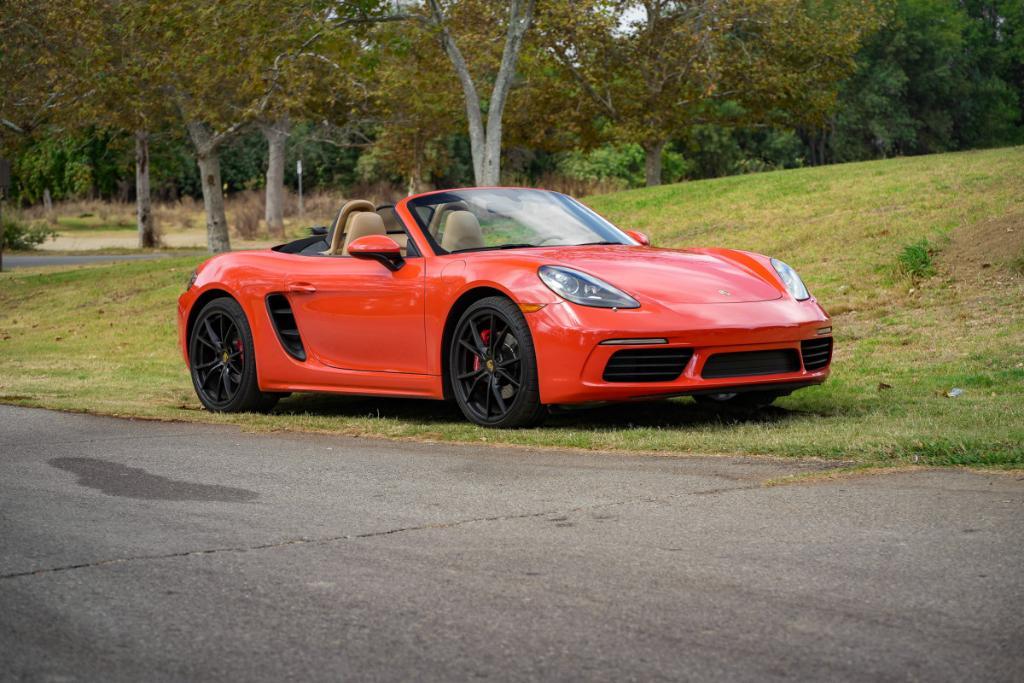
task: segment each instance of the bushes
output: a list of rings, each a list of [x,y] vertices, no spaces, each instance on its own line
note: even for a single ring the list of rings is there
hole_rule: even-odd
[[[31,250],[48,239],[56,237],[57,233],[44,223],[25,224],[5,217],[3,221],[3,243],[4,249],[15,250]]]
[[[639,144],[627,144],[619,146],[608,145],[589,152],[574,151],[565,153],[558,163],[558,171],[571,179],[591,182],[617,180],[621,181],[628,187],[643,187],[645,183],[645,152]],[[682,155],[666,148],[662,156],[662,183],[673,183],[682,180],[687,174],[689,167]]]
[[[261,192],[254,190],[247,190],[238,194],[233,202],[234,214],[234,227],[237,233],[242,239],[251,240],[258,238],[261,230],[261,223],[264,218],[264,198]]]

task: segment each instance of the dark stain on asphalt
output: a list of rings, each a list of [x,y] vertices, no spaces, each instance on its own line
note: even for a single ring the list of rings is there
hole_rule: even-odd
[[[181,481],[151,474],[142,469],[94,458],[76,457],[50,459],[49,464],[56,468],[70,472],[78,476],[77,484],[114,496],[150,500],[233,502],[239,503],[253,501],[258,497],[258,493],[246,489]]]

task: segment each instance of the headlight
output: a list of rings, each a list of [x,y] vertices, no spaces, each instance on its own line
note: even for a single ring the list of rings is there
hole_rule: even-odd
[[[790,294],[798,301],[806,300],[810,298],[809,292],[799,276],[794,269],[785,263],[774,258],[770,262],[782,280]]]
[[[594,307],[631,309],[640,307],[639,302],[620,290],[591,275],[568,268],[555,266],[542,266],[537,273],[547,287],[566,300],[581,305]]]

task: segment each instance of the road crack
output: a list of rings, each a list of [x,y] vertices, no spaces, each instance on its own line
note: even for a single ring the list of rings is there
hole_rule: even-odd
[[[665,497],[644,497],[565,508],[515,514],[478,517],[442,522],[434,522],[417,525],[361,533],[315,538],[297,538],[269,543],[247,546],[227,546],[160,554],[144,555],[116,558],[9,573],[0,575],[0,580],[37,576],[81,569],[95,568],[141,561],[160,560],[227,553],[244,553],[307,545],[323,545],[352,540],[356,540],[429,530],[454,528],[472,524],[519,520],[571,514],[634,504],[666,503],[673,499],[688,496],[710,496],[730,492],[748,490],[761,487],[761,482],[753,485],[734,487],[726,487],[681,493]]]

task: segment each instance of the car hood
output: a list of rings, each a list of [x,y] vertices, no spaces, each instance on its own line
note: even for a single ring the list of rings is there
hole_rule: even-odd
[[[594,275],[641,300],[646,299],[666,305],[704,303],[736,303],[775,300],[782,297],[781,287],[763,265],[750,254],[728,250],[681,250],[628,246],[596,246],[531,249],[530,254],[549,265],[562,265]]]

